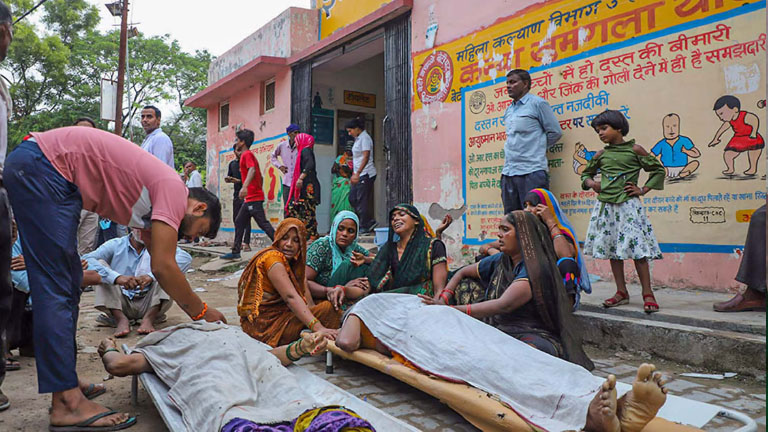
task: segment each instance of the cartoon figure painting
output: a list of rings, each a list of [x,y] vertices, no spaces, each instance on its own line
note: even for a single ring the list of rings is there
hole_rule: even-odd
[[[597,151],[589,151],[584,145],[579,142],[577,142],[575,146],[575,151],[573,155],[573,168],[575,173],[579,175],[583,172],[588,162],[593,158]]]
[[[678,114],[670,113],[665,116],[662,120],[663,133],[664,137],[650,150],[660,161],[666,170],[666,175],[668,179],[682,179],[687,177],[694,173],[700,166],[699,161],[695,160],[689,161],[689,157],[694,159],[700,157],[701,153],[695,146],[691,139],[685,136],[680,136],[680,118]]]
[[[737,97],[730,95],[720,97],[715,103],[714,111],[723,123],[708,146],[713,147],[720,143],[721,136],[730,128],[734,133],[726,146],[724,152],[724,161],[727,169],[721,172],[728,177],[735,173],[734,163],[736,158],[742,153],[746,152],[750,167],[743,173],[748,176],[752,176],[756,174],[760,156],[765,145],[763,137],[758,133],[759,119],[755,114],[741,110],[741,103]]]

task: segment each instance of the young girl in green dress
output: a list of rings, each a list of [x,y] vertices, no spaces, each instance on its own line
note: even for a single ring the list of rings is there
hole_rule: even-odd
[[[649,259],[662,259],[662,254],[651,224],[641,204],[640,197],[652,189],[663,190],[665,170],[660,161],[632,140],[624,141],[629,129],[628,121],[620,111],[606,110],[593,119],[591,125],[599,135],[601,141],[608,145],[597,153],[587,165],[581,176],[583,190],[593,189],[599,195],[591,216],[583,253],[599,259],[609,259],[617,288],[616,294],[602,303],[606,307],[613,307],[629,303],[629,298],[624,275],[624,260],[633,259],[641,285],[645,313],[658,312],[659,307],[653,294],[650,283]],[[649,173],[649,179],[642,188],[637,185],[641,169]],[[593,179],[600,172],[600,180]]]

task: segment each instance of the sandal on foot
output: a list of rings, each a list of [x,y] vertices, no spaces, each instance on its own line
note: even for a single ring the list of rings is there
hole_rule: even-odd
[[[656,300],[653,294],[649,294],[647,295],[643,295],[644,304],[643,307],[646,314],[654,313],[659,311],[659,306],[656,302]],[[651,298],[651,301],[646,300]]]
[[[19,361],[12,357],[8,357],[5,361],[5,365],[6,371],[15,371],[21,369],[21,366]]]
[[[105,386],[101,385],[103,386],[97,388],[97,384],[91,383],[87,388],[83,393],[83,394],[87,399],[91,400],[101,395],[105,394],[107,390]]]
[[[624,293],[620,291],[617,291],[614,296],[608,299],[604,300],[603,305],[605,308],[609,308],[627,304],[629,303],[629,295]]]
[[[136,417],[131,417],[127,420],[125,422],[110,426],[90,426],[95,422],[103,418],[111,415],[118,414],[118,412],[113,410],[108,410],[74,425],[66,426],[59,426],[49,425],[49,432],[71,432],[116,431],[125,429],[133,426],[136,422]]]

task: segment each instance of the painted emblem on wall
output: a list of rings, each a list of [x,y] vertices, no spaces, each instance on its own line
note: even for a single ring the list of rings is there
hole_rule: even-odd
[[[480,114],[485,109],[486,105],[486,97],[484,91],[476,91],[470,96],[469,107],[470,111],[475,114]]]
[[[452,85],[454,76],[452,59],[448,53],[444,51],[436,51],[428,56],[425,60],[420,69],[416,81],[417,89],[417,93],[422,103],[427,104],[434,102],[440,102],[445,100],[449,93]]]

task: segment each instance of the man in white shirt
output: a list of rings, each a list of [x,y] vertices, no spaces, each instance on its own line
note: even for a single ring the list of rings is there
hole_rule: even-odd
[[[374,164],[373,143],[372,139],[365,129],[365,123],[363,119],[355,118],[345,125],[348,134],[356,139],[352,148],[353,158],[353,173],[351,179],[352,186],[350,191],[349,200],[360,219],[360,233],[366,233],[374,229],[377,223],[372,217],[371,206],[374,191],[373,187],[377,172]]]
[[[203,187],[202,179],[201,174],[197,171],[195,162],[189,161],[184,165],[184,172],[187,178],[186,182],[187,188],[198,187]]]
[[[173,145],[169,137],[164,133],[160,127],[161,119],[161,112],[156,106],[148,105],[143,108],[141,112],[141,123],[144,130],[147,135],[144,140],[141,146],[142,149],[152,154],[175,170]]]

